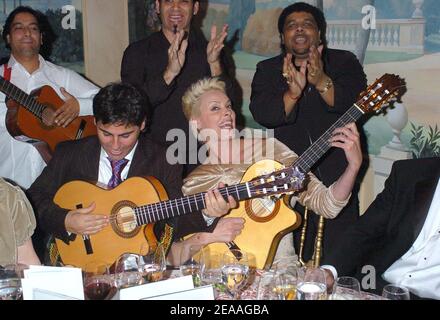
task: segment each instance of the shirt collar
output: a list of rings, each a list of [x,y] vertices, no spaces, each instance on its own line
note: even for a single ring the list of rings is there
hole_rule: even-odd
[[[130,162],[132,161],[135,151],[138,145],[138,140],[135,145],[129,153],[124,158],[128,160]],[[107,159],[108,157],[108,155],[102,146],[101,147],[101,153],[100,157],[103,158]]]
[[[26,73],[28,71],[17,61],[13,55],[12,53],[10,56],[10,58],[7,64],[9,68],[13,68],[15,65],[19,65]],[[41,69],[46,65],[46,62],[44,58],[39,54],[39,67],[34,73],[38,72]]]

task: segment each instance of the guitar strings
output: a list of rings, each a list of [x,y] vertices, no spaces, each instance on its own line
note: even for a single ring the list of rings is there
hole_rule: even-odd
[[[162,214],[163,219],[173,217],[167,213],[169,208],[172,213],[175,213],[175,208],[179,206],[185,208],[185,206],[191,207],[197,203],[205,203],[204,198],[207,192],[204,192],[182,198],[179,198],[142,206],[134,207],[136,219],[141,216],[146,219],[149,218],[149,220],[154,220],[155,216],[160,217],[160,212],[165,213],[166,217]],[[238,193],[245,191],[247,191],[247,186],[244,184],[240,184],[235,187]],[[219,189],[222,196],[232,195],[230,193],[226,192],[226,188]],[[109,217],[110,221],[118,219],[117,214]],[[255,190],[255,186],[251,185],[249,188],[252,194]],[[190,213],[184,210],[183,214]],[[181,212],[176,215],[178,216],[182,215]],[[187,199],[187,201],[183,202],[183,199]],[[181,203],[177,202],[181,199]],[[191,212],[194,210],[190,210]]]

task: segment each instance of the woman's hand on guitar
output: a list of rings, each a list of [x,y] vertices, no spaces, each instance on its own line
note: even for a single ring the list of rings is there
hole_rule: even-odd
[[[212,233],[206,233],[206,244],[218,242],[230,242],[234,240],[241,232],[244,227],[245,220],[242,218],[229,218],[225,217],[220,219]]]
[[[94,202],[90,206],[85,208],[69,211],[65,219],[65,226],[67,231],[72,233],[84,235],[88,235],[95,234],[100,231],[109,224],[108,216],[103,215],[91,214],[94,210],[96,206]]]
[[[362,155],[360,141],[360,136],[355,123],[353,122],[343,127],[338,128],[333,131],[333,134],[330,140],[332,146],[335,147],[341,148],[344,150],[348,163],[348,168],[355,172],[359,171],[362,161]]]
[[[77,117],[78,117],[80,109],[79,103],[77,99],[69,93],[63,88],[61,88],[61,92],[66,99],[64,104],[58,109],[56,110],[54,115],[55,119],[54,121],[56,125],[60,126],[65,127]]]
[[[232,196],[228,196],[228,201],[225,200],[218,189],[219,188],[223,188],[225,186],[223,183],[219,183],[218,188],[214,190],[210,190],[205,194],[206,214],[211,217],[220,217],[228,213],[231,209],[236,207],[237,203]]]

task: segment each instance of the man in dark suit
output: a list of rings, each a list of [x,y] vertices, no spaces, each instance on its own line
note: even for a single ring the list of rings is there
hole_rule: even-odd
[[[440,157],[433,158],[406,160],[395,162],[384,189],[377,197],[357,223],[351,226],[335,240],[323,263],[335,267],[339,275],[352,275],[361,279],[369,276],[365,273],[370,271],[373,266],[376,274],[376,290],[380,292],[385,284],[394,283],[408,288],[411,293],[416,297],[440,299],[440,186],[439,182],[440,170]]]
[[[54,196],[59,188],[67,182],[74,180],[96,181],[111,188],[127,178],[135,176],[154,176],[162,183],[171,199],[181,196],[181,165],[170,165],[166,160],[166,149],[141,135],[146,126],[146,112],[147,101],[143,94],[130,84],[117,83],[111,84],[100,90],[93,100],[93,111],[97,127],[97,136],[75,141],[71,141],[59,144],[52,159],[42,173],[31,186],[28,192],[39,216],[39,222],[43,230],[68,244],[71,234],[91,235],[98,232],[108,225],[109,217],[93,213],[95,207],[93,203],[88,207],[70,211],[59,207],[53,201]],[[206,229],[206,224],[201,214],[197,212],[168,221],[174,229],[174,237],[180,237],[190,233]],[[227,213],[231,206],[235,206],[235,201],[230,197],[227,203],[216,189],[215,191],[207,194],[206,200],[207,206],[205,212],[206,216],[220,216]]]

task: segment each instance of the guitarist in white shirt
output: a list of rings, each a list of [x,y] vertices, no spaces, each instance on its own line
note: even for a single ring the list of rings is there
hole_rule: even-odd
[[[49,27],[42,13],[27,7],[20,6],[10,13],[4,25],[2,35],[7,47],[11,49],[11,54],[8,63],[0,67],[0,75],[27,93],[44,85],[49,85],[66,103],[56,111],[52,120],[57,126],[66,126],[78,116],[92,114],[92,98],[98,92],[99,88],[76,73],[47,61],[39,54],[45,39],[46,32]],[[0,176],[7,177],[15,181],[24,188],[28,188],[45,167],[45,163],[39,152],[32,145],[14,139],[7,130],[5,124],[5,118],[7,110],[5,101],[6,97],[1,92],[0,97]]]

